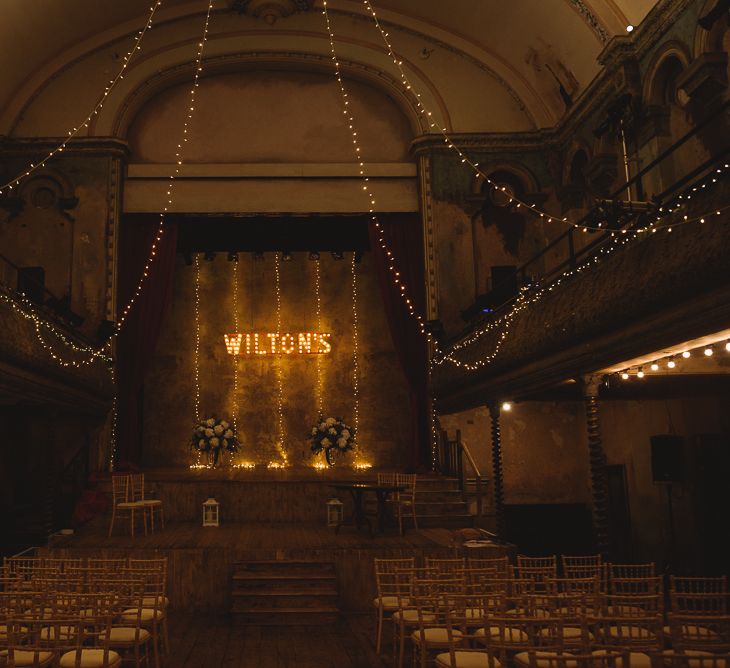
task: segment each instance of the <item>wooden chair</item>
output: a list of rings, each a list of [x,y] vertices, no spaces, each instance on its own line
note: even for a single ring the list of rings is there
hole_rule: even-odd
[[[122,658],[118,653],[111,649],[109,643],[111,624],[111,615],[105,615],[98,617],[86,617],[74,622],[73,628],[75,628],[73,648],[61,654],[58,664],[60,668],[122,668]]]
[[[730,655],[726,653],[715,654],[708,652],[695,652],[691,651],[685,652],[666,651],[652,655],[652,664],[653,668],[730,668]]]
[[[611,580],[614,578],[635,578],[654,577],[656,574],[655,564],[651,562],[639,564],[607,564],[608,568],[608,574]]]
[[[515,656],[515,666],[530,668],[630,668],[630,653],[626,650],[618,648],[591,653],[577,653],[573,651],[559,652],[547,652],[539,648],[522,653],[518,661]]]
[[[457,599],[463,596],[463,583],[458,579],[449,580],[441,578],[434,580],[426,580],[414,582],[413,593],[413,604],[415,608],[417,624],[410,635],[410,639],[413,650],[413,664],[417,663],[423,668],[430,664],[433,652],[443,653],[454,641],[454,637],[462,637],[462,630],[454,629],[449,633],[447,618]]]
[[[426,569],[433,571],[434,574],[438,574],[455,575],[457,571],[464,571],[466,564],[466,560],[463,558],[435,558],[426,556],[425,561]]]
[[[403,581],[402,572],[415,568],[415,557],[400,559],[374,559],[374,564],[377,595],[373,602],[376,615],[376,651],[379,655],[381,651],[383,623],[386,616],[390,616],[404,605],[410,605],[410,601],[402,595]]]
[[[416,493],[417,475],[413,474],[395,473],[395,484],[399,486],[405,486],[404,490],[395,494],[394,499],[398,515],[399,531],[403,535],[403,517],[404,511],[410,510],[410,515],[415,529],[418,529],[418,523],[416,513]]]
[[[499,661],[482,646],[476,644],[475,627],[484,627],[484,620],[487,614],[487,605],[485,601],[477,596],[465,595],[448,597],[445,602],[446,618],[445,622],[447,633],[448,651],[437,654],[434,660],[435,668],[463,668],[467,667],[490,668],[501,668]]]
[[[467,557],[467,563],[470,568],[492,568],[496,570],[499,577],[509,578],[510,565],[509,558],[508,556],[493,558],[477,558]]]
[[[668,624],[672,640],[672,646],[675,651],[692,652],[702,651],[717,653],[730,653],[730,616],[722,615],[703,616],[699,615],[682,615],[671,613],[668,616]]]
[[[143,504],[145,511],[149,513],[150,523],[150,530],[154,534],[155,524],[155,513],[157,513],[159,518],[161,528],[164,530],[164,510],[162,501],[159,499],[149,499],[145,498],[145,494],[144,473],[129,474],[130,496],[130,500],[134,502],[139,502]]]
[[[112,514],[108,535],[111,537],[117,512],[118,513],[128,513],[130,518],[130,523],[131,535],[134,536],[135,532],[135,518],[138,512],[141,513],[145,534],[147,533],[146,512],[143,502],[131,500],[130,481],[129,475],[123,474],[112,475],[112,491],[113,495]]]

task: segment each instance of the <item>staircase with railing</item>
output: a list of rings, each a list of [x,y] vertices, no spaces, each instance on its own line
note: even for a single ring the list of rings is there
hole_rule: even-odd
[[[462,438],[460,430],[456,430],[455,439],[449,439],[447,431],[440,432],[437,462],[437,470],[444,476],[455,478],[458,482],[458,488],[462,498],[466,503],[473,520],[474,525],[480,528],[490,528],[492,523],[492,514],[485,512],[487,484],[488,480],[482,475],[470,450]]]

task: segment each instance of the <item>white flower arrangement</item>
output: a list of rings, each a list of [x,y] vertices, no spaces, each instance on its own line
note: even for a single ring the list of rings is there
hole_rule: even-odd
[[[214,418],[210,418],[202,421],[194,426],[191,442],[191,448],[195,450],[207,453],[213,465],[217,465],[221,451],[234,452],[238,451],[239,445],[236,435],[227,421]]]
[[[311,450],[316,454],[324,451],[328,462],[331,466],[334,462],[333,455],[336,453],[343,453],[354,448],[355,433],[353,428],[348,425],[340,418],[329,417],[325,419],[320,418],[318,422],[311,430],[310,436]]]

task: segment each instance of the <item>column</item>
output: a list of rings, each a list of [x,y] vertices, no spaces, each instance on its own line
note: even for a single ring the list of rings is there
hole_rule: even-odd
[[[489,405],[491,421],[492,459],[495,515],[496,521],[496,532],[501,539],[505,539],[504,499],[502,451],[500,421],[500,404],[496,402]]]
[[[583,379],[583,389],[586,413],[588,442],[594,529],[596,543],[599,551],[604,557],[608,556],[610,543],[609,536],[609,504],[606,474],[606,457],[601,436],[598,400],[598,392],[602,379],[597,376],[588,376]]]

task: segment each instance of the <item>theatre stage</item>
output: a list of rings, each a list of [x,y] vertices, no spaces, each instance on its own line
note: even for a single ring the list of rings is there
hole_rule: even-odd
[[[255,561],[312,561],[333,563],[336,569],[340,611],[348,612],[368,610],[375,593],[373,558],[453,556],[452,531],[444,528],[412,529],[409,522],[402,537],[393,525],[374,537],[345,525],[338,534],[326,526],[326,500],[336,494],[330,485],[348,481],[371,481],[376,476],[336,471],[169,471],[150,471],[146,475],[147,486],[165,505],[166,529],[147,535],[130,536],[128,521],[119,520],[111,537],[107,536],[109,515],[95,519],[71,536],[55,536],[48,549],[57,555],[113,557],[126,556],[148,557],[165,555],[168,559],[170,597],[180,609],[228,612],[231,604],[231,578],[237,563]],[[209,495],[221,502],[221,526],[202,528],[202,504]],[[423,488],[442,485],[444,479],[424,477]],[[492,550],[495,556],[505,553],[506,548],[495,546]],[[341,496],[345,504],[345,517],[350,512],[349,500]]]

